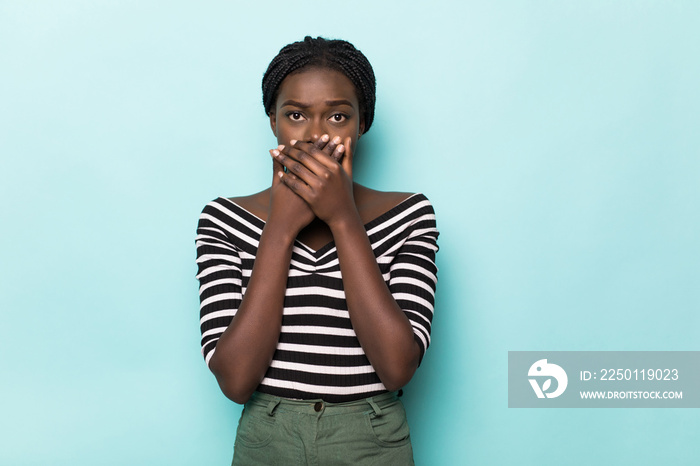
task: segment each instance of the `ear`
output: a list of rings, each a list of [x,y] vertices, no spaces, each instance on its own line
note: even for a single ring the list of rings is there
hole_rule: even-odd
[[[274,110],[270,111],[268,115],[270,120],[270,126],[273,133],[275,137],[277,136],[276,131],[276,114]]]
[[[358,139],[364,134],[365,126],[365,124],[364,117],[360,122],[358,134]]]

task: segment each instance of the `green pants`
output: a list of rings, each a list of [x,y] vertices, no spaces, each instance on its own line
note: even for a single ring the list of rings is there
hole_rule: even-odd
[[[395,393],[388,393],[371,398],[347,403],[327,403],[320,400],[290,400],[256,392],[246,404],[240,419],[235,442],[233,466],[310,465],[324,466],[351,465],[405,466],[414,464],[408,425],[404,408]]]

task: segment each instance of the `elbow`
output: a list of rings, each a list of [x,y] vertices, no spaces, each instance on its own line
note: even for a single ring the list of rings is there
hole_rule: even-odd
[[[228,398],[238,404],[245,404],[250,398],[255,390],[255,387],[250,388],[250,384],[246,384],[238,377],[236,377],[231,374],[223,374],[219,372],[214,372],[218,384],[223,394]]]
[[[236,387],[235,384],[229,383],[226,382],[217,377],[218,384],[223,394],[228,398],[238,404],[245,404],[251,397],[254,390],[247,390],[240,387]]]
[[[396,391],[400,389],[406,385],[410,381],[414,374],[416,369],[415,367],[411,368],[406,368],[402,370],[396,370],[390,371],[381,378],[382,383],[388,391]]]
[[[420,349],[416,343],[410,352],[410,357],[401,356],[397,355],[394,361],[390,362],[384,366],[380,374],[378,373],[383,384],[388,391],[396,391],[400,389],[410,382],[419,364],[420,356]]]
[[[226,365],[222,365],[217,357],[217,353],[215,352],[209,364],[210,369],[213,373],[222,392],[226,397],[238,404],[245,404],[250,398],[255,390],[256,386],[252,386],[240,377],[237,377],[230,369],[226,371]]]
[[[407,385],[412,378],[418,366],[418,357],[405,362],[402,364],[397,364],[385,369],[380,377],[380,379],[385,387],[389,391],[396,391]]]

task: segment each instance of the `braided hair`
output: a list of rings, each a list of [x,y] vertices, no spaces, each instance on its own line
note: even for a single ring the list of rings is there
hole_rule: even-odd
[[[315,67],[328,69],[340,72],[346,76],[354,85],[358,100],[360,113],[364,122],[364,133],[368,131],[373,121],[376,96],[376,82],[372,67],[366,57],[349,42],[342,40],[329,40],[321,37],[315,38],[306,35],[303,41],[295,42],[283,47],[278,54],[270,63],[263,77],[262,83],[263,103],[266,112],[268,116],[275,107],[280,85],[286,76],[303,69]]]

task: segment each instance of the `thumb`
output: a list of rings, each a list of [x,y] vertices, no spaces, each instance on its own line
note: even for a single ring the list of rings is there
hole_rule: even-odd
[[[354,147],[352,147],[352,140],[350,137],[346,137],[344,142],[345,148],[344,154],[341,162],[341,166],[352,180],[352,172],[354,153]]]

